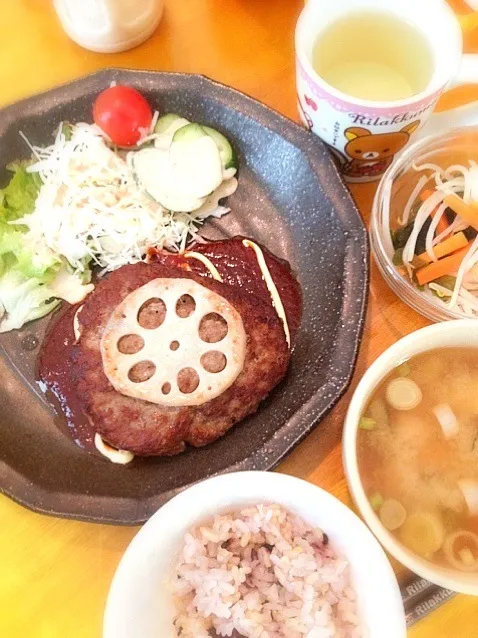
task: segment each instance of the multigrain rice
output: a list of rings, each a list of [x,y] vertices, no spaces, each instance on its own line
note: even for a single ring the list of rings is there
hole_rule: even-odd
[[[277,504],[249,506],[237,512],[215,516],[213,520],[192,529],[185,536],[184,543],[174,568],[173,585],[175,607],[175,635],[181,638],[208,638],[215,636],[258,638],[363,638],[356,612],[355,593],[350,584],[348,563],[332,549],[325,534],[320,530],[311,528],[302,519]]]

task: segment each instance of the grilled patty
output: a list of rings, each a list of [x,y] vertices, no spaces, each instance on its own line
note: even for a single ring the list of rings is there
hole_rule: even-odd
[[[219,282],[181,268],[155,264],[138,263],[120,268],[101,281],[87,300],[79,316],[81,337],[72,354],[72,371],[82,406],[98,433],[114,447],[130,450],[139,456],[171,455],[181,452],[187,443],[197,447],[208,444],[224,434],[236,423],[257,410],[259,404],[285,375],[290,356],[282,324],[267,296],[253,295],[237,286]],[[217,293],[229,301],[241,315],[247,339],[244,367],[232,385],[219,396],[199,406],[169,407],[122,395],[114,389],[104,373],[100,348],[102,335],[113,311],[131,292],[156,278],[189,278]],[[209,330],[213,340],[221,328],[219,322],[213,322],[203,330]],[[152,307],[144,320],[154,322],[161,308]],[[220,363],[211,361],[212,368]],[[184,382],[187,389],[188,378]]]

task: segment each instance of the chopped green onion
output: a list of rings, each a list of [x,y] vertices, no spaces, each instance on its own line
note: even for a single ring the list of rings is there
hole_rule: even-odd
[[[376,428],[377,423],[374,419],[367,417],[362,417],[360,420],[359,424],[359,428],[361,429],[368,430],[372,430]]]
[[[377,492],[370,496],[369,501],[372,508],[372,509],[376,511],[380,509],[384,502],[384,499],[382,495],[378,492]]]
[[[379,515],[381,522],[389,531],[393,531],[402,526],[406,519],[407,515],[405,508],[399,501],[392,499],[387,499],[380,508]]]
[[[398,410],[411,410],[417,407],[422,402],[422,393],[419,387],[412,379],[404,377],[397,377],[388,382],[386,389],[386,399],[391,407]]]
[[[398,375],[402,377],[406,377],[410,375],[411,371],[411,367],[409,363],[408,362],[404,362],[404,363],[399,366],[398,365],[397,371]]]

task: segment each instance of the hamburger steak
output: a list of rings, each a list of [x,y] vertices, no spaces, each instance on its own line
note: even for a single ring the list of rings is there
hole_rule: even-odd
[[[153,264],[138,263],[119,269],[100,282],[87,300],[79,316],[81,338],[73,354],[74,362],[73,371],[83,408],[93,423],[96,431],[112,446],[129,450],[138,455],[171,455],[181,452],[187,443],[198,447],[210,443],[222,435],[235,423],[256,410],[259,404],[285,375],[289,360],[289,352],[282,325],[271,303],[258,298],[252,303],[250,295],[234,287],[187,272],[182,269]],[[133,291],[157,278],[184,278],[193,280],[228,300],[241,316],[247,339],[246,351],[243,369],[232,385],[217,397],[201,405],[182,407],[167,407],[121,394],[114,389],[104,372],[100,348],[103,332],[114,309]],[[223,327],[220,321],[213,318],[202,327],[204,340],[217,341]],[[162,309],[151,305],[142,319],[146,327],[155,325]],[[187,391],[191,380],[185,376],[183,388]],[[187,306],[178,310],[187,314]],[[146,369],[137,374],[149,374]]]
[[[125,266],[101,279],[75,317],[81,335],[78,340],[73,333],[73,318],[77,308],[71,307],[62,312],[51,325],[43,344],[39,365],[40,378],[58,399],[74,438],[81,445],[91,449],[95,431],[111,446],[143,456],[178,454],[189,444],[202,447],[220,437],[237,422],[256,411],[260,403],[285,376],[290,357],[284,325],[275,308],[255,251],[244,245],[242,236],[227,240],[198,244],[183,256],[162,251],[150,251],[149,262]],[[267,267],[280,297],[293,344],[301,318],[302,302],[300,287],[287,264],[259,245]],[[188,364],[174,378],[175,387],[158,379],[177,354],[187,353],[187,339],[176,330],[178,324],[186,324],[189,318],[198,322],[192,334],[205,353],[195,359],[199,374]],[[170,293],[187,286],[194,291],[200,306],[210,298],[222,300],[224,308],[229,307],[229,314],[206,313],[200,307],[194,316],[195,299],[184,293],[173,306],[165,304],[160,294],[149,299],[149,289],[164,281],[172,283]],[[116,316],[120,323],[128,314],[124,307],[132,309],[133,329],[114,334],[110,346],[111,360],[105,359],[105,344]],[[121,366],[115,364],[115,356],[137,362],[129,369],[126,389],[115,378]],[[155,385],[156,397],[147,393],[129,392],[127,388],[146,388],[148,380]],[[139,352],[152,352],[145,340],[150,341],[157,354],[155,363]],[[185,405],[174,403],[174,393],[195,399]],[[146,302],[140,306],[128,306],[130,299],[146,294]],[[227,382],[211,388],[223,373]],[[237,349],[227,348],[239,334]],[[211,274],[214,270],[223,281],[217,281]],[[198,258],[198,254],[208,258],[203,264]],[[229,363],[237,353],[235,367]],[[208,390],[212,390],[213,398],[206,396]],[[167,338],[166,348],[160,339]],[[209,378],[205,387],[203,378]]]

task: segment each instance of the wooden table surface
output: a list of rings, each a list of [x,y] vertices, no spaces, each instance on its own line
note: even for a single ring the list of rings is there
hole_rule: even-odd
[[[113,66],[202,73],[250,94],[293,119],[297,119],[294,88],[293,31],[302,0],[167,0],[163,21],[153,37],[138,49],[115,55],[101,55],[85,51],[70,41],[59,26],[49,0],[0,0],[1,14],[0,75],[0,103],[5,104],[101,68]],[[46,517],[27,510],[0,495],[0,638],[100,638],[102,614],[110,582],[121,555],[138,529],[90,524]],[[280,471],[304,478],[328,490],[351,506],[341,463],[340,435],[343,420],[350,396],[350,390],[332,413],[281,465]],[[374,359],[400,337],[429,323],[403,304],[388,288],[373,263],[369,309],[356,372],[351,390]],[[410,638],[471,638],[478,635],[478,599],[459,595],[414,626],[409,633]],[[357,185],[352,191],[365,220],[369,219],[375,185]],[[478,87],[457,89],[441,102],[442,107],[478,98]],[[466,50],[478,52],[478,28],[472,28],[473,17],[464,19]],[[450,0],[458,13],[468,11],[462,0]]]

